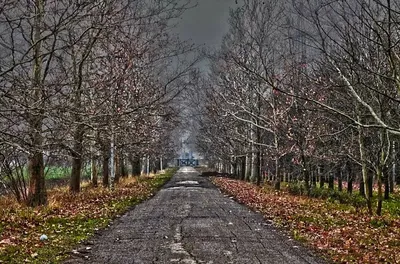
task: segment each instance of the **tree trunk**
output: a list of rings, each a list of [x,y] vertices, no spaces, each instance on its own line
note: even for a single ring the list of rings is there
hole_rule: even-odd
[[[394,193],[394,187],[396,179],[396,142],[394,141],[392,141],[392,174],[390,177],[388,172],[387,176],[389,179],[389,187],[390,185],[389,191],[390,193]]]
[[[348,160],[346,164],[347,172],[347,192],[351,194],[352,194],[353,190],[353,176],[352,165]]]
[[[247,181],[251,180],[250,179],[252,168],[251,162],[252,158],[252,153],[247,153],[246,158],[246,162],[245,179]]]
[[[114,183],[118,183],[120,178],[121,178],[122,174],[121,176],[121,162],[119,150],[118,152],[115,147],[115,155],[114,153],[115,160],[114,158],[115,162],[115,176]]]
[[[152,163],[153,165],[153,174],[155,174],[160,170],[159,167],[159,160],[156,158],[154,158]]]
[[[96,164],[97,162],[96,158],[92,157],[91,162],[91,181],[93,186],[96,187],[98,186],[98,177],[97,168]]]
[[[376,213],[379,217],[381,215],[382,207],[383,198],[382,193],[382,167],[380,166],[378,166],[376,175],[377,177],[378,192],[377,199],[377,206]]]
[[[280,190],[281,188],[281,180],[279,164],[279,160],[276,156],[275,158],[275,170],[274,189],[276,190]]]
[[[107,188],[109,185],[109,151],[107,147],[105,147],[103,151],[102,174],[102,183],[104,188]]]
[[[323,173],[324,174],[323,168],[321,164],[320,166],[318,166],[319,183],[319,186],[322,190],[324,187],[325,181],[324,177]]]
[[[307,168],[303,168],[303,175],[305,184],[305,188],[308,195],[310,191],[310,174],[308,169]]]
[[[362,168],[362,173],[364,194],[367,204],[368,210],[370,215],[372,215],[372,200],[371,202],[372,194],[370,187],[369,189],[370,183],[368,174],[367,162],[365,154],[365,147],[364,138],[362,134],[362,128],[358,127],[359,136],[358,140],[359,142],[359,146],[360,156]],[[360,181],[360,194],[361,192],[361,183]]]
[[[128,177],[128,171],[127,171],[125,159],[123,154],[121,152],[120,160],[121,176],[125,178]]]
[[[331,190],[335,189],[334,188],[334,172],[332,171],[330,171],[328,177],[328,188]]]
[[[82,147],[83,141],[84,131],[82,125],[78,125],[77,131],[76,132],[74,136],[74,152],[72,155],[73,159],[72,160],[72,168],[69,188],[70,192],[77,193],[80,191],[81,170],[82,168],[82,155],[83,145]]]
[[[111,190],[114,190],[114,185],[116,180],[115,161],[116,148],[115,147],[115,140],[114,129],[112,125],[111,139],[110,144],[110,161],[109,159],[110,167],[110,179],[109,186]]]
[[[387,167],[385,167],[385,169],[383,171],[384,188],[384,199],[387,200],[390,198],[390,185],[389,180],[390,176],[389,176]]]
[[[337,170],[338,184],[338,191],[342,192],[343,190],[343,172],[341,168],[339,166]]]
[[[302,171],[304,179],[305,187],[307,194],[309,194],[310,188],[310,177],[309,170],[307,168],[307,160],[305,156],[303,150],[302,152],[301,158],[302,160],[303,166]]]
[[[238,178],[238,163],[237,165],[238,159],[234,157],[233,156],[231,163],[231,173],[235,179]]]
[[[77,193],[80,191],[80,183],[82,164],[82,160],[80,155],[76,155],[78,156],[73,157],[72,162],[72,168],[71,172],[70,183],[69,188],[70,192]]]
[[[132,156],[130,160],[131,160],[132,174],[132,176],[139,176],[141,174],[140,157],[138,156],[134,157]]]
[[[245,180],[246,168],[246,157],[241,157],[241,171],[240,180]]]
[[[151,157],[147,156],[146,161],[146,175],[149,175],[150,173],[150,158]],[[221,168],[219,168],[219,171],[221,171]]]
[[[256,183],[258,186],[261,182],[261,177],[260,170],[261,172],[260,166],[261,168],[260,159],[260,152],[258,151],[257,150],[254,156],[253,165],[252,182]]]
[[[365,197],[365,189],[364,178],[362,177],[362,173],[360,176],[359,185],[359,192],[361,196]]]
[[[30,178],[28,196],[27,200],[27,204],[32,207],[43,205],[47,204],[47,195],[45,183],[44,170],[44,166],[43,153],[37,152],[28,158],[28,171]]]
[[[29,122],[32,140],[32,145],[34,148],[31,154],[28,158],[28,164],[29,186],[27,200],[27,205],[34,207],[35,206],[45,205],[47,202],[47,194],[45,185],[44,164],[43,154],[41,150],[43,141],[42,130],[43,118],[45,105],[43,96],[44,92],[44,89],[42,81],[42,68],[43,64],[42,49],[42,28],[44,13],[44,0],[35,0],[36,8],[33,29],[33,41],[34,45],[33,50],[34,55],[33,76],[33,95],[32,95],[34,102],[38,108],[38,113],[31,114]]]
[[[312,186],[315,187],[317,186],[317,178],[318,172],[316,172],[315,167],[314,165],[314,169],[311,171],[313,172],[312,175]]]

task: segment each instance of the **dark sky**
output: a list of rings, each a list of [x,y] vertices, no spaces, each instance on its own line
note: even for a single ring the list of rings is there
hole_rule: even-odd
[[[220,44],[223,36],[228,30],[228,26],[229,8],[237,6],[236,2],[241,2],[236,0],[198,0],[198,4],[197,7],[187,11],[184,15],[182,20],[177,30],[180,34],[182,39],[191,39],[194,43],[199,45],[204,44],[209,47],[217,48]]]

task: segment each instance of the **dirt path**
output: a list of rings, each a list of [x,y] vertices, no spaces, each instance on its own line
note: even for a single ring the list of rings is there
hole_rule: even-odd
[[[238,263],[248,264],[257,263],[325,263],[312,255],[309,251],[274,228],[263,220],[262,216],[237,203],[219,192],[207,179],[202,177],[192,168],[182,168],[164,188],[153,198],[139,205],[116,221],[111,227],[94,238],[92,242],[80,249],[75,256],[64,263],[107,263],[111,264],[170,263],[186,263],[190,264],[203,263],[213,264]]]

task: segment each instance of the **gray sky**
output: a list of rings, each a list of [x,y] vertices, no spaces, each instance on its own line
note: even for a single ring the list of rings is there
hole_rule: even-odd
[[[198,0],[198,6],[190,10],[185,13],[181,22],[177,29],[180,34],[182,39],[191,39],[194,43],[199,45],[204,44],[209,47],[217,48],[220,44],[223,36],[228,30],[228,26],[229,8],[237,6],[236,0]]]

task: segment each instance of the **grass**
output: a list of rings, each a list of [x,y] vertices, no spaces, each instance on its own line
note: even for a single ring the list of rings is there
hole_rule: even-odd
[[[283,190],[288,192],[294,195],[306,195],[310,197],[315,198],[325,199],[333,203],[348,204],[354,206],[355,209],[360,209],[366,207],[366,202],[364,197],[360,195],[358,190],[356,190],[351,194],[347,193],[346,189],[340,192],[337,188],[333,189],[329,189],[328,187],[321,188],[318,186],[312,186],[308,194],[302,182],[295,183],[286,183],[282,184]],[[400,216],[400,197],[399,190],[397,190],[397,193],[390,194],[390,198],[388,200],[384,200],[382,210],[384,215]],[[375,190],[373,194],[372,203],[375,204],[377,203],[377,191]]]
[[[114,191],[100,187],[95,189],[88,184],[84,185],[81,194],[70,194],[67,187],[57,187],[48,192],[49,202],[47,206],[32,208],[17,204],[12,197],[0,197],[0,218],[1,222],[0,229],[0,263],[59,263],[68,256],[72,249],[82,242],[93,236],[94,232],[107,226],[111,220],[120,215],[133,206],[154,194],[163,184],[171,178],[175,171],[170,169],[164,174],[147,177],[129,178],[121,179]],[[49,239],[41,242],[38,238],[44,233]]]
[[[50,180],[63,179],[67,178],[70,176],[72,169],[71,167],[53,166],[46,166],[44,171],[46,180]],[[90,174],[90,168],[87,166],[83,168],[82,173],[83,177],[87,179]],[[25,166],[23,169],[23,176],[26,180],[28,178],[27,174],[27,169]],[[17,175],[13,176],[16,177],[16,176]]]
[[[71,173],[71,167],[61,167],[53,166],[49,166],[45,168],[45,177],[47,180],[58,179],[68,178]]]
[[[211,180],[224,192],[232,196],[238,201],[264,214],[266,218],[270,219],[277,225],[288,229],[294,238],[314,248],[331,261],[338,263],[400,263],[400,257],[398,253],[400,249],[400,218],[398,212],[400,201],[398,194],[393,195],[391,200],[384,202],[384,216],[369,216],[365,207],[355,207],[352,203],[342,202],[336,199],[324,199],[291,194],[287,191],[276,191],[270,186],[259,187],[253,184],[231,179],[217,177]]]

